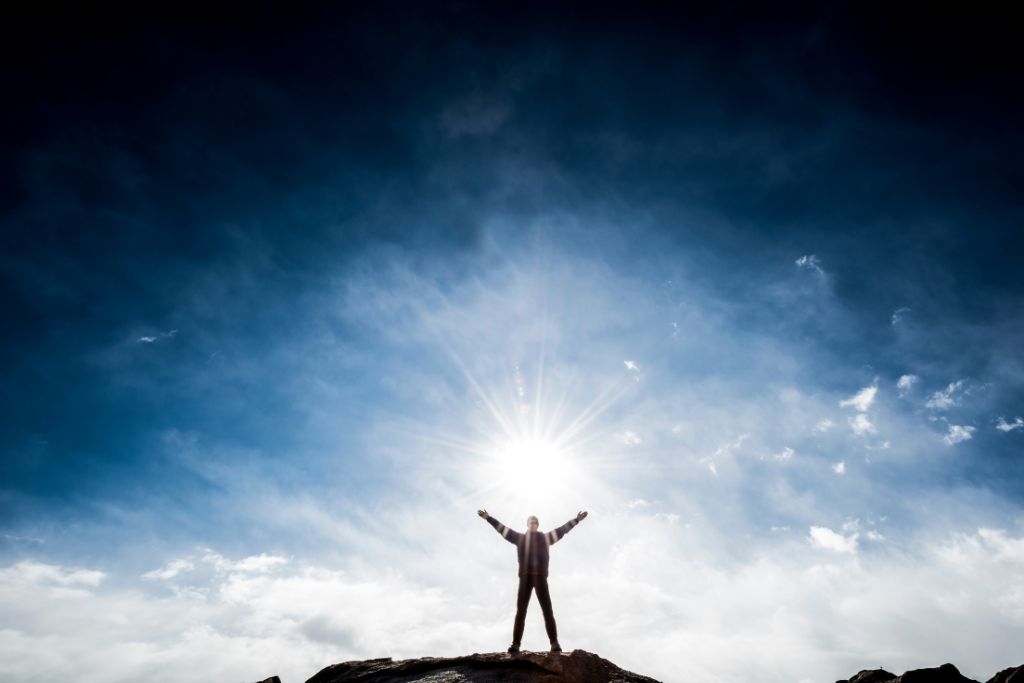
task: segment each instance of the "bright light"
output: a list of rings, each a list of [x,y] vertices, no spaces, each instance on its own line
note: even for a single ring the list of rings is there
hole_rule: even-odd
[[[573,477],[578,477],[572,456],[551,443],[535,439],[508,440],[492,448],[489,460],[489,475],[495,478],[496,487],[508,496],[521,502],[547,505],[557,502],[552,499],[573,486]]]

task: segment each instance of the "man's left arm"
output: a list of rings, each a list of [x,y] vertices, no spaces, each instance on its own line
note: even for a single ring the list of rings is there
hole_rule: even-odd
[[[585,511],[580,511],[577,516],[561,526],[551,531],[547,532],[546,536],[549,546],[557,542],[586,517],[588,513]]]

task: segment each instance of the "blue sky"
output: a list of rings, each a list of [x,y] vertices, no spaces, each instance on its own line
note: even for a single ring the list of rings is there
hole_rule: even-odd
[[[256,9],[238,28],[231,12],[186,19],[158,13],[27,21],[4,136],[0,291],[4,304],[0,504],[0,670],[13,681],[75,674],[84,680],[301,679],[338,660],[498,651],[508,645],[515,590],[514,554],[474,513],[482,507],[516,529],[533,513],[551,528],[586,508],[592,516],[552,552],[552,593],[564,648],[581,647],[664,681],[834,680],[877,665],[896,672],[951,661],[979,680],[1013,664],[1024,632],[1022,283],[1020,276],[1019,99],[1001,55],[1007,37],[984,21],[856,13],[844,5],[757,14],[734,9],[677,15],[578,16],[564,8],[487,14],[459,7],[410,11],[304,10],[286,18]],[[539,614],[529,614],[525,648],[545,648]]]

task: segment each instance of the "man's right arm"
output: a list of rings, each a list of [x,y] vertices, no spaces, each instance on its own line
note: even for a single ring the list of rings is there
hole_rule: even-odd
[[[485,519],[488,523],[492,525],[499,534],[508,541],[513,544],[517,544],[521,536],[521,534],[507,527],[495,518],[491,516],[484,510],[479,510],[478,514]]]

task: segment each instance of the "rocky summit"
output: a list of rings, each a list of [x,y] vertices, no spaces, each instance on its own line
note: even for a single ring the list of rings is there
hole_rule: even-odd
[[[569,653],[538,653],[524,652],[515,658],[503,653],[475,654],[451,658],[423,658],[395,661],[389,658],[345,662],[326,667],[305,683],[556,683],[659,683],[655,679],[624,670],[595,654],[580,650]],[[863,670],[850,678],[835,683],[980,683],[962,675],[954,665],[946,663],[938,667],[912,670],[897,675],[883,669]],[[985,683],[1024,683],[1024,665],[1001,670]],[[260,683],[282,683],[275,675]]]
[[[947,663],[938,667],[910,670],[898,676],[883,669],[863,670],[847,680],[836,681],[839,683],[979,683],[973,679],[963,676],[954,665]],[[987,683],[1024,683],[1024,665],[1018,667],[1006,669],[995,674]]]
[[[395,661],[389,658],[347,662],[329,666],[310,678],[306,683],[342,683],[367,682],[408,683],[416,682],[431,683],[496,683],[500,682],[525,683],[658,683],[655,679],[626,671],[597,655],[581,650],[575,650],[570,653],[538,653],[524,652],[515,657],[499,653],[475,654],[451,658],[425,658]]]

